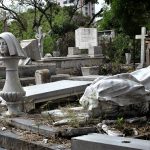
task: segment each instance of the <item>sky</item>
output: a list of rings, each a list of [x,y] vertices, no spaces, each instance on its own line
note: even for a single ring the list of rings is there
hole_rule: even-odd
[[[95,4],[95,13],[97,13],[100,9],[100,7],[101,9],[104,3],[104,0],[98,0],[99,4]]]

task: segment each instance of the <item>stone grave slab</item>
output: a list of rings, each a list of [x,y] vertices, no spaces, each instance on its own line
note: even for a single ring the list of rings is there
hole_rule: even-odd
[[[89,75],[87,76],[75,76],[68,78],[71,80],[85,81],[94,81],[95,79],[100,78],[102,79],[109,76],[95,75]]]
[[[55,139],[55,138],[60,137],[73,137],[87,134],[92,133],[97,133],[97,128],[95,126],[89,127],[81,127],[77,128],[67,127],[60,128],[60,126],[58,127],[49,126],[48,124],[48,126],[44,125],[36,125],[34,121],[30,119],[26,119],[22,117],[23,118],[19,117],[21,118],[12,118],[8,121],[10,125],[17,127],[17,128],[29,131],[33,133],[36,133],[43,136],[47,138],[49,138],[51,137]]]
[[[97,31],[97,29],[95,28],[77,28],[79,29],[75,30],[75,43],[76,47],[79,47],[79,49],[88,49],[89,47],[98,46]]]
[[[24,89],[26,92],[26,102],[32,100],[33,103],[37,103],[46,101],[55,100],[61,98],[72,96],[75,96],[83,93],[86,87],[92,83],[92,81],[77,81],[67,80],[63,80],[61,81],[60,81],[49,83],[42,84],[30,86],[24,87]]]
[[[131,138],[117,137],[100,134],[88,134],[90,135],[86,135],[78,137],[72,138],[72,146],[71,150],[104,150],[149,150],[150,146],[150,142],[149,141],[136,139]]]
[[[48,127],[48,126],[37,124],[36,124],[34,120],[27,119],[21,118],[13,118],[9,120],[9,124],[10,124],[16,127],[21,129],[30,131],[34,133],[37,133],[43,136],[48,138],[51,137],[56,138],[54,137],[58,136],[58,128],[53,127],[53,128]]]

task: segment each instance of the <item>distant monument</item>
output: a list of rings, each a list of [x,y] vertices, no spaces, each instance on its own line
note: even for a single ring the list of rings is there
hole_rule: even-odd
[[[79,48],[80,49],[89,49],[89,48],[94,46],[98,46],[97,31],[97,29],[95,28],[77,28],[79,29],[75,30],[75,46]]]

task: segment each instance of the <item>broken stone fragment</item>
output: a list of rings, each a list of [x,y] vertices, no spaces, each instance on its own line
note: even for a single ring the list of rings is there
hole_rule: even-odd
[[[102,130],[108,135],[113,136],[124,136],[124,134],[118,130],[113,128],[111,128],[105,124],[100,123],[96,125],[98,126],[97,127],[99,131]]]

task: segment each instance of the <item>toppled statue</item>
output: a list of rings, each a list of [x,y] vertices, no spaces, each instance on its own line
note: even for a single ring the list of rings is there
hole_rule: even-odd
[[[116,117],[121,115],[124,116],[130,116],[141,115],[146,113],[149,111],[149,107],[150,93],[150,65],[149,67],[138,70],[131,73],[126,73],[115,75],[110,77],[106,77],[102,79],[101,78],[97,78],[91,85],[86,88],[85,92],[81,98],[80,103],[84,108],[88,109],[89,112],[91,116],[97,117],[103,114],[104,115],[112,117]]]
[[[8,56],[17,56],[24,57],[28,56],[26,54],[22,49],[19,43],[19,42],[12,33],[8,32],[3,32],[5,33],[1,33],[0,36],[0,53],[2,57],[5,56],[5,57]]]

